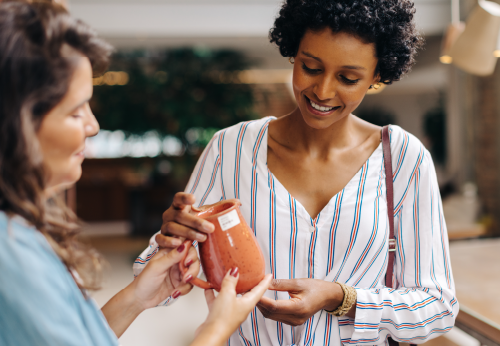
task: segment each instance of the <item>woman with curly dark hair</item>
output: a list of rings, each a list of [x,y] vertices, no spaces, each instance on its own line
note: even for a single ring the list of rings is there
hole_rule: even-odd
[[[229,340],[228,345],[369,345],[399,342],[422,343],[451,329],[458,310],[450,264],[446,229],[434,166],[430,154],[418,139],[397,126],[382,129],[353,115],[369,89],[397,81],[410,70],[422,40],[415,28],[413,2],[405,0],[286,0],[270,32],[270,39],[293,64],[293,88],[298,109],[279,118],[271,117],[236,125],[218,132],[203,153],[185,192],[176,196],[172,207],[165,212],[162,233],[155,237],[160,247],[168,247],[176,235],[202,242],[212,230],[199,219],[189,214],[190,206],[214,203],[225,198],[240,198],[242,213],[254,231],[266,256],[267,270],[275,279],[256,309]],[[153,245],[141,257],[155,250]],[[390,239],[393,225],[395,239]]]
[[[47,1],[5,1],[0,3],[0,271],[0,346],[118,345],[118,339],[139,314],[170,296],[176,297],[188,293],[192,287],[180,274],[177,263],[185,258],[193,274],[198,271],[199,264],[194,249],[188,253],[186,245],[180,242],[174,251],[161,250],[156,254],[142,274],[110,300],[100,311],[86,290],[99,288],[100,258],[96,252],[82,245],[77,238],[79,228],[76,216],[59,201],[57,192],[80,179],[85,139],[98,133],[99,126],[89,106],[93,88],[91,75],[101,73],[106,69],[111,49],[87,25],[71,17],[64,8]],[[238,280],[238,270],[234,269],[226,275],[219,295],[216,300],[211,289],[205,293],[211,309],[207,320],[198,330],[197,336],[191,345],[216,346],[225,341],[251,311],[270,283],[269,275],[249,294],[237,299],[235,288]]]

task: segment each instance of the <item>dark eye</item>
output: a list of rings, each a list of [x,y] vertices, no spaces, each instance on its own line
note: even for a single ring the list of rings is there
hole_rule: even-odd
[[[316,74],[322,71],[320,70],[322,69],[312,69],[306,66],[305,63],[302,63],[302,67],[307,73],[312,74]]]
[[[360,79],[356,79],[356,80],[349,79],[341,75],[340,77],[341,77],[343,81],[347,84],[353,85],[359,82]]]

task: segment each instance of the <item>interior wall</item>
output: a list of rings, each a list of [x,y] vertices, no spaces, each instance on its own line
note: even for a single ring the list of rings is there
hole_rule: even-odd
[[[367,111],[374,108],[378,108],[386,110],[394,115],[396,124],[417,137],[426,145],[426,141],[423,126],[424,117],[427,112],[438,106],[439,98],[439,92],[431,91],[426,93],[398,95],[384,95],[383,93],[374,95],[367,95],[358,109],[358,112]]]
[[[367,95],[357,110],[360,113],[375,108],[386,110],[394,115],[395,120],[395,124],[399,126],[408,132],[414,135],[428,148],[429,142],[426,138],[424,131],[424,120],[426,113],[438,106],[439,104],[440,93],[435,90],[429,90],[431,91],[415,94],[384,95],[383,93],[375,95]],[[440,186],[444,186],[450,179],[445,166],[435,163],[436,171]]]

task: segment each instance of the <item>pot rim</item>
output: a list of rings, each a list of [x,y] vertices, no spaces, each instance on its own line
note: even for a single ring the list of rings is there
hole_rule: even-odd
[[[242,205],[239,199],[229,199],[227,200],[223,200],[214,204],[207,206],[207,208],[199,211],[198,213],[197,211],[197,216],[206,220],[213,219],[218,217],[231,211],[236,209],[241,205]],[[217,213],[204,217],[200,215],[208,212],[213,209],[222,204],[232,203],[232,206]]]

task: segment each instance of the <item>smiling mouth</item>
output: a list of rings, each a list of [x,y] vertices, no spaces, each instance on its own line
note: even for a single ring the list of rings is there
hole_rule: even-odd
[[[325,107],[318,104],[313,101],[307,97],[306,98],[310,105],[313,109],[319,112],[325,113],[329,113],[330,112],[335,111],[340,108],[340,106],[332,107]]]
[[[75,156],[84,157],[85,148],[75,154]]]

